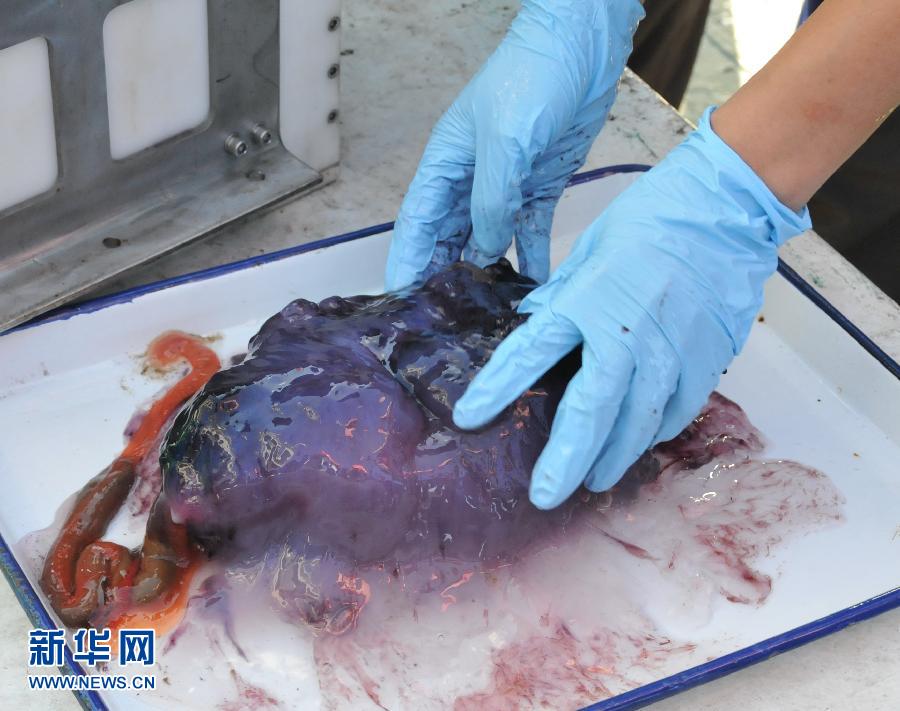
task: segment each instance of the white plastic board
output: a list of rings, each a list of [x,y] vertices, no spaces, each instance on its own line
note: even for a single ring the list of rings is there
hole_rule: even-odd
[[[3,158],[0,162],[0,212],[17,203],[38,195],[51,187],[58,176],[57,153],[48,48],[45,38],[37,37],[7,48],[0,50],[0,136],[4,137],[2,144]]]
[[[210,108],[207,0],[132,0],[113,9],[104,20],[103,37],[109,121],[110,151],[113,159],[121,159],[199,125],[206,120]]]
[[[207,9],[206,0],[131,0],[113,9],[104,19],[103,42],[107,88],[111,158],[119,160],[199,126],[207,120],[210,108]],[[319,172],[339,163],[339,79],[329,75],[329,68],[339,60],[340,35],[340,0],[330,0],[311,3],[300,0],[281,0],[279,32],[280,70],[279,119],[281,140],[290,152]],[[54,56],[43,36],[0,50],[0,136],[5,136],[0,171],[0,211],[48,191],[56,181],[58,174],[53,95],[49,68]],[[234,129],[249,130],[254,117],[248,117],[248,125]]]

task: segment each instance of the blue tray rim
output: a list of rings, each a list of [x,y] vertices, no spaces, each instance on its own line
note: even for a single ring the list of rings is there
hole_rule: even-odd
[[[892,590],[788,631],[710,661],[583,708],[582,711],[621,711],[639,708],[680,692],[724,676],[840,630],[850,625],[872,617],[900,606],[900,587]]]
[[[58,629],[4,538],[0,535],[0,568],[18,600],[35,629]],[[71,690],[82,707],[91,711],[107,711],[107,707],[97,691],[89,691]],[[63,675],[87,676],[83,667],[75,661],[68,643],[64,648],[64,663],[59,669]]]
[[[731,673],[884,612],[900,606],[900,587],[892,590],[783,633],[702,664],[585,707],[586,711],[619,711],[638,708],[685,690]],[[204,280],[311,251],[383,233],[393,229],[393,221],[346,233],[162,280],[86,301],[76,305],[57,309],[4,332],[0,336],[88,313],[131,301],[138,297],[174,286]],[[900,379],[900,365],[793,269],[779,258],[777,271],[842,328],[894,376]],[[48,612],[4,539],[0,535],[0,567],[31,622],[37,627],[55,628]],[[642,164],[617,164],[575,174],[568,182],[569,187],[624,173],[645,172],[653,166]],[[82,707],[91,711],[107,711],[108,707],[96,691],[72,691]],[[85,671],[72,657],[70,649],[65,647],[65,664],[60,669],[65,674],[85,675]]]

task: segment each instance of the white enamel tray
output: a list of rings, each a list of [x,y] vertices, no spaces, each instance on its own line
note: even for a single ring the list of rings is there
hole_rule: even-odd
[[[662,678],[596,704],[604,710],[642,704],[741,667],[900,604],[900,368],[783,264],[768,286],[763,321],[756,324],[746,348],[721,381],[720,391],[740,404],[769,441],[766,456],[793,459],[826,472],[846,498],[846,522],[785,543],[775,560],[760,566],[778,574],[773,594],[760,609],[721,608],[693,641],[715,650],[708,662],[686,669],[668,669]],[[222,337],[214,345],[223,357],[240,352],[263,321],[295,297],[317,300],[333,294],[377,293],[382,290],[382,274],[390,237],[389,224],[149,286],[65,310],[0,336],[0,472],[5,494],[0,500],[0,554],[7,576],[35,625],[50,626],[53,618],[19,542],[28,532],[48,526],[58,506],[121,450],[123,427],[135,410],[160,390],[160,381],[142,377],[140,356],[154,336],[170,328]],[[620,166],[577,176],[560,203],[554,225],[554,265],[567,253],[577,235],[635,176],[641,166]],[[79,699],[90,708],[157,708],[173,697],[87,692]],[[64,673],[86,673],[68,656]],[[726,654],[713,640],[729,639]],[[186,689],[180,700],[190,703]]]

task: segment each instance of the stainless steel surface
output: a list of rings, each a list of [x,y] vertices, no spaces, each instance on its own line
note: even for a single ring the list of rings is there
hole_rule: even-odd
[[[49,44],[60,175],[55,185],[47,192],[0,212],[0,331],[62,303],[105,280],[262,207],[321,181],[320,175],[286,151],[277,139],[279,60],[278,33],[279,0],[209,0],[210,115],[202,125],[124,159],[111,159],[102,33],[104,17],[121,2],[115,0],[69,3],[52,0],[1,0],[0,49],[43,35]],[[237,130],[248,151],[238,159],[223,150],[227,138]],[[252,125],[272,126],[269,143],[251,141]]]

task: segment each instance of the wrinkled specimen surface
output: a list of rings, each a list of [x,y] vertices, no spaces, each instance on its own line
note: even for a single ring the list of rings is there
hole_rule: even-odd
[[[223,653],[203,688],[211,707],[236,691],[242,700],[293,703],[321,697],[322,708],[555,708],[581,706],[733,650],[727,637],[696,648],[693,639],[720,603],[752,613],[772,592],[771,566],[759,565],[785,539],[841,519],[842,498],[825,475],[795,462],[758,460],[762,440],[739,407],[717,393],[682,435],[647,452],[614,489],[596,496],[582,491],[558,511],[539,512],[526,500],[529,472],[547,437],[554,410],[577,360],[577,353],[549,374],[487,428],[471,434],[454,429],[450,419],[451,407],[474,373],[518,319],[514,307],[531,286],[503,264],[482,271],[462,264],[433,278],[424,288],[397,295],[292,303],[262,328],[243,363],[217,374],[178,417],[163,443],[161,474],[151,453],[138,460],[130,506],[140,528],[151,506],[190,538],[185,564],[151,515],[139,568],[177,567],[168,596],[133,611],[132,572],[112,589],[112,607],[83,610],[105,624],[112,610],[129,626],[175,629],[165,640],[162,669],[176,691],[196,684],[195,662],[211,649]],[[89,592],[109,594],[110,573],[92,566]],[[82,559],[80,547],[70,555],[49,556],[51,574]],[[187,334],[169,334],[161,339],[185,349],[199,344]],[[311,635],[304,625],[283,625],[284,616],[319,629],[352,635]],[[79,528],[65,525],[56,545],[62,553]],[[92,498],[110,510],[126,491]],[[77,590],[61,585],[62,608]],[[68,522],[81,525],[77,501]],[[92,482],[79,496],[86,501],[96,492]],[[125,434],[144,428],[145,414]]]
[[[322,622],[330,600],[361,601],[345,578],[357,567],[383,563],[393,567],[435,557],[478,562],[489,567],[512,560],[526,545],[566,521],[579,499],[550,512],[539,511],[527,501],[529,473],[547,439],[552,418],[567,381],[577,367],[577,353],[556,367],[491,424],[477,432],[463,432],[452,425],[452,407],[480,366],[520,319],[514,308],[534,285],[503,262],[483,270],[457,263],[429,280],[423,287],[396,294],[293,302],[263,325],[243,362],[217,374],[175,422],[161,452],[164,488],[176,519],[186,521],[195,536],[213,551],[227,541],[230,551],[258,553],[287,536],[304,542],[303,560],[315,562],[309,575],[301,575],[317,607],[300,612],[311,622]]]
[[[741,628],[745,644],[756,640],[757,628],[792,605],[781,597],[772,612],[759,612],[777,581],[787,541],[840,521],[843,498],[823,473],[791,461],[761,459],[762,437],[736,404],[715,393],[703,411],[679,437],[656,447],[647,455],[656,465],[632,468],[614,489],[599,495],[580,494],[568,517],[506,564],[496,566],[435,556],[392,568],[381,564],[353,567],[342,557],[310,555],[302,531],[272,545],[262,558],[213,561],[203,593],[194,598],[187,617],[191,624],[172,651],[168,669],[216,644],[245,653],[258,670],[264,658],[276,660],[258,681],[286,705],[321,696],[322,708],[458,709],[509,708],[576,708],[655,680],[738,648],[729,627]],[[283,625],[284,616],[301,621],[312,592],[305,581],[333,579],[354,590],[366,607],[351,635],[309,635],[304,626]],[[297,685],[311,679],[300,693],[284,680],[289,667]],[[330,630],[347,623],[339,618],[324,623]]]

